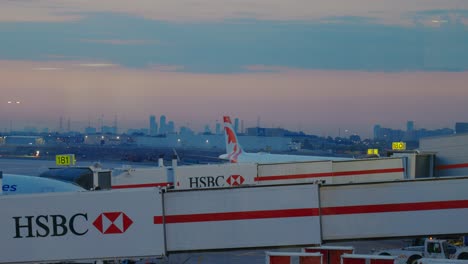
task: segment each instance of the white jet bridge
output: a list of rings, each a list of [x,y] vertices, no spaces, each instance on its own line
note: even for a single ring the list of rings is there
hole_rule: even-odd
[[[468,234],[468,177],[459,177],[338,185],[320,185],[307,183],[283,185],[191,190],[168,190],[153,188],[100,191],[72,193],[58,193],[0,197],[0,242],[1,246],[0,263],[43,262],[96,259],[121,259],[160,256],[178,252],[225,250],[245,248],[266,248],[284,246],[306,246],[335,241],[457,234]]]

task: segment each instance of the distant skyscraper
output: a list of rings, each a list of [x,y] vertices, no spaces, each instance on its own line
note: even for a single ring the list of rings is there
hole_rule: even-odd
[[[374,137],[374,139],[378,139],[380,138],[380,134],[381,126],[377,124],[374,127],[373,131]]]
[[[234,123],[234,129],[236,133],[238,133],[239,127],[239,119],[237,118],[235,118]]]
[[[170,134],[176,133],[175,132],[175,125],[174,121],[169,121],[167,125],[167,127],[166,132]]]
[[[211,134],[211,130],[209,124],[206,124],[204,127],[204,133],[207,134]]]
[[[167,132],[166,117],[165,115],[161,115],[160,118],[160,123],[159,134],[166,134]]]
[[[409,132],[414,131],[414,121],[407,121],[407,132]]]
[[[403,140],[409,141],[413,141],[416,140],[416,131],[414,129],[414,121],[407,121],[407,126],[405,134]]]
[[[156,117],[153,115],[151,115],[149,119],[149,124],[150,122],[149,126],[150,136],[156,136],[158,133],[158,127],[156,121]]]

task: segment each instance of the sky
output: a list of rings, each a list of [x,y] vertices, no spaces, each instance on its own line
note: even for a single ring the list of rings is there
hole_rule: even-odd
[[[252,126],[279,127],[324,136],[337,136],[340,130],[371,137],[374,124],[403,130],[407,120],[414,120],[416,128],[453,128],[455,122],[468,122],[468,2],[464,0],[290,0],[242,0],[230,1],[208,0],[165,1],[143,0],[69,0],[6,0],[0,3],[0,131],[30,127],[58,129],[60,117],[71,120],[72,130],[82,130],[89,124],[96,127],[101,117],[106,125],[112,125],[116,117],[121,133],[131,127],[149,127],[148,115],[165,115],[178,126],[188,125],[200,131],[207,122],[212,126],[226,114],[243,120],[246,127]]]

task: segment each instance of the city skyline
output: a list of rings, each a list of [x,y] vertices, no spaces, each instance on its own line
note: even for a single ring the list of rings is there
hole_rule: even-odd
[[[7,134],[13,132],[38,133],[53,133],[57,132],[62,133],[74,132],[88,134],[127,134],[140,133],[150,136],[157,136],[176,133],[177,134],[189,133],[201,134],[205,133],[216,134],[222,134],[222,122],[218,120],[202,124],[198,129],[193,127],[188,124],[179,124],[163,115],[159,116],[159,122],[156,121],[158,116],[149,114],[146,125],[138,127],[118,127],[118,118],[116,115],[112,122],[107,122],[102,115],[94,123],[88,120],[87,125],[78,129],[76,123],[84,124],[84,122],[73,122],[76,126],[72,126],[72,121],[61,116],[56,127],[45,127],[26,126],[23,128],[14,128],[13,126],[0,132]],[[335,135],[329,134],[313,134],[287,127],[261,125],[261,117],[257,117],[256,124],[245,126],[244,121],[234,116],[236,132],[241,133],[252,134],[248,131],[257,128],[262,128],[287,130],[294,133],[301,132],[310,135],[325,137],[338,137],[349,138],[354,135],[362,137],[362,139],[383,139],[384,134],[390,134],[388,135],[393,141],[406,140],[415,140],[411,137],[422,137],[442,135],[447,135],[449,131],[455,132],[457,128],[465,133],[467,122],[457,122],[451,127],[444,127],[428,128],[419,126],[412,120],[407,120],[404,128],[400,127],[386,127],[379,124],[374,124],[370,135],[360,134],[355,131],[345,128],[339,128]],[[161,126],[162,123],[166,125]]]
[[[337,136],[340,130],[347,130],[371,138],[373,125],[380,124],[385,127],[404,128],[406,120],[414,120],[417,127],[432,129],[454,126],[455,122],[465,122],[468,109],[468,51],[468,3],[464,0],[416,0],[412,1],[394,0],[373,1],[369,0],[333,1],[297,1],[287,4],[278,0],[235,1],[221,4],[213,0],[170,2],[108,0],[94,1],[69,1],[45,0],[34,4],[27,1],[5,1],[0,3],[0,31],[4,45],[0,57],[0,131],[28,126],[57,127],[59,117],[70,118],[72,127],[85,127],[88,122],[104,116],[110,125],[118,115],[119,127],[146,127],[148,115],[163,113],[180,125],[189,125],[199,131],[227,114],[245,120],[245,126],[255,126],[260,115],[263,127],[280,127],[312,134]],[[20,101],[19,105],[6,103]]]

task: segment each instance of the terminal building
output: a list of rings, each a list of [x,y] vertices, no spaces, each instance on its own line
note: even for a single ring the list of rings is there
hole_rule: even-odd
[[[457,134],[468,133],[468,123],[464,122],[457,122],[455,125],[455,133]]]
[[[37,136],[3,136],[5,137],[0,137],[0,144],[11,145],[28,146],[35,145],[33,146],[40,145],[44,145],[45,141],[43,137]]]
[[[225,136],[221,134],[187,134],[183,135],[179,134],[169,134],[162,136],[151,137],[145,136],[139,136],[133,137],[137,146],[152,147],[172,147],[205,149],[220,150],[225,150]],[[285,151],[289,150],[292,143],[292,139],[287,137],[270,137],[248,136],[239,136],[239,140],[241,141],[245,151]]]

